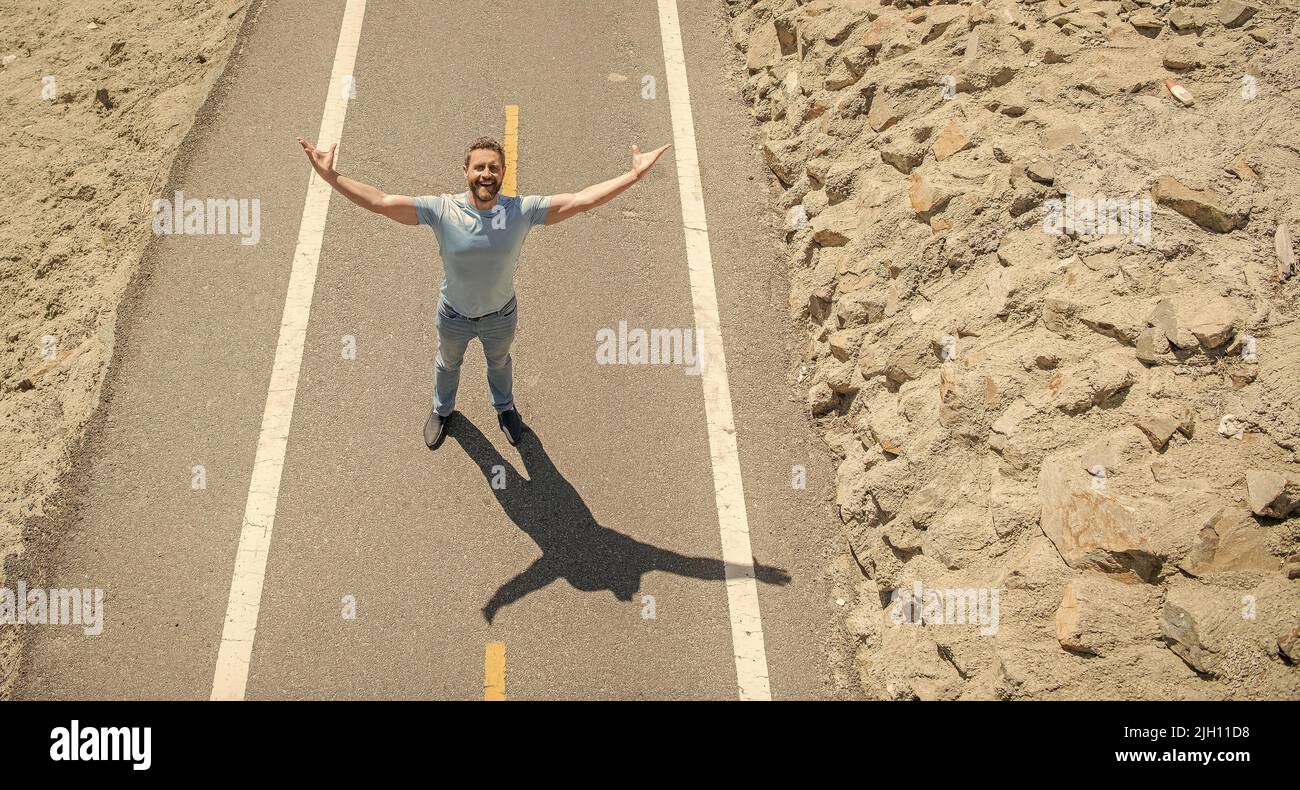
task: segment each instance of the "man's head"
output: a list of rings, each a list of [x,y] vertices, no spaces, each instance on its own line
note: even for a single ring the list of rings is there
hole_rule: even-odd
[[[465,176],[471,192],[477,200],[486,202],[492,200],[500,190],[504,176],[505,161],[503,149],[497,141],[489,137],[480,137],[471,143],[466,155],[465,166]]]

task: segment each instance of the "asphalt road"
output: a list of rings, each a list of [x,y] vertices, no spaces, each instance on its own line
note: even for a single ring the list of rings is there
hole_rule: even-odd
[[[489,403],[481,347],[472,343],[463,368],[458,420],[444,446],[430,453],[420,436],[432,397],[435,307],[442,268],[430,229],[397,225],[334,196],[328,211],[245,698],[483,698],[485,645],[504,642],[508,699],[735,699],[737,683],[701,381],[678,365],[598,365],[595,338],[601,328],[690,328],[694,320],[673,148],[647,178],[604,207],[563,223],[530,231],[517,276],[520,324],[514,348],[516,402],[534,433],[518,448],[508,446]],[[286,0],[264,6],[188,140],[168,194],[260,199],[260,241],[247,246],[231,235],[157,237],[123,308],[106,396],[75,474],[49,586],[103,588],[107,617],[99,637],[64,628],[31,628],[18,698],[205,698],[209,697],[310,168],[294,139],[318,130],[345,3]],[[569,193],[629,170],[632,142],[647,150],[673,140],[657,3],[638,2],[371,2],[365,15],[338,162],[340,172],[402,195],[462,191],[465,148],[479,134],[502,137],[506,106],[518,107],[518,194]],[[839,548],[824,503],[833,474],[788,392],[797,339],[786,317],[787,280],[752,126],[742,104],[721,2],[678,1],[704,197],[773,698],[836,697],[837,615],[830,570]],[[807,468],[807,489],[791,486],[796,464]],[[645,74],[656,79],[655,96],[643,96]]]

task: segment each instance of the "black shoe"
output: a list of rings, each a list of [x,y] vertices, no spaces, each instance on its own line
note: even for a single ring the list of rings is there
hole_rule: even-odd
[[[452,415],[442,416],[434,410],[430,415],[423,428],[424,441],[429,449],[437,449],[445,437],[448,423]]]
[[[506,435],[509,442],[512,446],[517,445],[521,440],[525,426],[516,408],[499,413],[498,418],[500,428]]]

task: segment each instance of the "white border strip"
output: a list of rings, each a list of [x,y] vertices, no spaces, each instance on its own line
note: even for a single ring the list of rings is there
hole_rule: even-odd
[[[332,188],[313,171],[309,183],[282,318],[276,353],[261,426],[211,693],[211,700],[240,700],[244,699],[282,473],[321,248]],[[352,75],[367,0],[347,0],[316,146],[325,150],[340,140],[347,109],[344,80]]]
[[[703,383],[707,424],[727,590],[739,698],[743,700],[770,700],[771,695],[749,532],[707,228],[683,46],[680,31],[676,0],[657,0],[666,71],[688,264],[697,336],[702,338]]]

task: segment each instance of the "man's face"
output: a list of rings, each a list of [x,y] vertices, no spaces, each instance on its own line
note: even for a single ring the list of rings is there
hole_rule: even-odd
[[[471,152],[469,163],[465,168],[466,179],[475,198],[484,202],[492,200],[500,189],[503,176],[503,164],[497,152],[491,149],[476,149]]]

